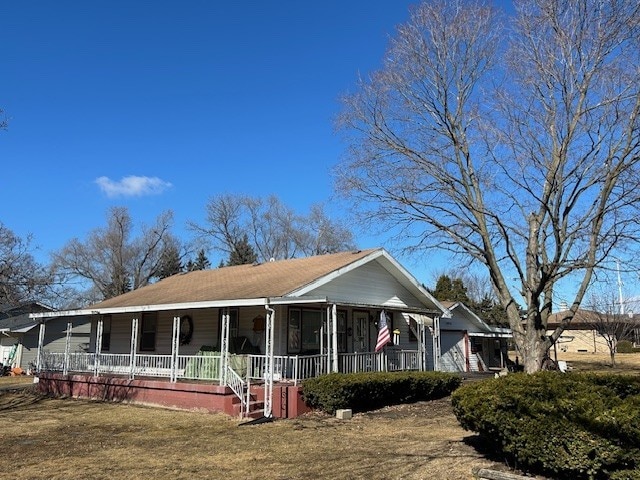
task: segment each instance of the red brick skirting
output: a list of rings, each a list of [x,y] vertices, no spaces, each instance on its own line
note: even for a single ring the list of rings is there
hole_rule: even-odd
[[[66,375],[45,372],[39,375],[38,388],[40,392],[51,396],[81,398],[149,405],[153,405],[179,409],[226,413],[237,417],[240,410],[239,400],[229,387],[223,387],[218,384],[174,382],[153,379],[130,379],[112,376]],[[277,418],[292,418],[311,410],[302,399],[301,386],[275,385],[273,399],[273,416]],[[251,388],[259,400],[264,400],[264,387],[256,386]]]

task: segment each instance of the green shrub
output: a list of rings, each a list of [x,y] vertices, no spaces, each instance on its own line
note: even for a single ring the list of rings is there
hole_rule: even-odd
[[[519,466],[543,473],[558,479],[566,478],[607,479],[615,471],[640,467],[640,385],[637,378],[596,375],[564,374],[553,372],[542,372],[535,375],[516,374],[501,378],[464,386],[453,393],[452,402],[455,413],[463,428],[476,432],[498,451],[512,458]]]
[[[610,480],[640,480],[640,469],[633,470],[622,470],[612,473],[610,477],[609,476]]]
[[[448,395],[460,385],[461,378],[453,374],[438,372],[373,372],[371,373],[356,373],[348,374],[334,373],[310,379],[304,381],[302,388],[304,401],[310,406],[333,414],[337,409],[350,408],[354,411],[366,411],[389,405],[441,398]]]
[[[636,348],[634,347],[632,342],[627,340],[621,340],[617,343],[616,348],[616,352],[625,354],[630,353],[636,353],[640,352],[640,348]]]

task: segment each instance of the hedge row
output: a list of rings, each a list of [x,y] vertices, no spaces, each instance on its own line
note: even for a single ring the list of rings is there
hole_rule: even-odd
[[[617,343],[616,350],[617,353],[636,353],[640,352],[640,348],[634,347],[632,342],[627,340],[622,340]]]
[[[452,402],[455,414],[464,428],[478,433],[488,445],[516,462],[519,467],[560,479],[572,479],[639,478],[640,458],[640,377],[633,376],[562,374],[555,372],[543,372],[534,375],[516,374],[505,377],[463,386],[452,395]]]
[[[334,373],[310,379],[304,381],[302,390],[304,399],[310,406],[333,414],[337,409],[350,408],[355,412],[367,411],[385,406],[441,398],[451,394],[461,383],[461,378],[453,374],[438,372],[373,372],[371,373],[356,373],[348,374]]]

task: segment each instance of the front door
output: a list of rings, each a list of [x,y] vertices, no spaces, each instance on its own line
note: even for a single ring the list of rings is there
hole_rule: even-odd
[[[377,331],[374,323],[368,311],[353,311],[353,351],[357,353],[370,352],[374,349],[377,338]]]

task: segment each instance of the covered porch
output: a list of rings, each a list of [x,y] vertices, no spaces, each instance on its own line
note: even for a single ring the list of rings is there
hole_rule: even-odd
[[[273,299],[250,305],[239,305],[233,302],[190,309],[162,309],[133,312],[115,308],[92,311],[92,336],[86,352],[73,349],[74,316],[68,316],[66,344],[64,352],[50,352],[40,342],[36,366],[42,389],[55,394],[116,400],[140,401],[184,408],[203,408],[246,417],[294,416],[302,411],[300,383],[305,379],[333,372],[341,373],[413,370],[434,370],[433,352],[439,349],[437,330],[439,312],[405,307],[401,309],[371,305],[330,303],[326,298],[286,303]],[[384,310],[393,342],[375,353],[379,317]],[[48,316],[42,315],[39,338],[44,339]]]

